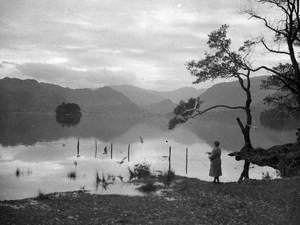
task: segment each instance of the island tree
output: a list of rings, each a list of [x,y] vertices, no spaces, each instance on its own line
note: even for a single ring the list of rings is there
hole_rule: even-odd
[[[56,110],[56,121],[62,125],[63,126],[73,126],[79,123],[81,118],[81,111],[80,106],[74,103],[64,103],[63,101],[63,103],[57,106],[55,112]]]
[[[299,115],[300,109],[300,68],[298,62],[299,58],[297,55],[297,49],[300,45],[300,17],[299,13],[300,11],[299,0],[255,0],[260,4],[266,5],[268,9],[272,8],[275,12],[267,17],[260,14],[251,8],[245,11],[254,19],[261,21],[268,30],[272,33],[273,37],[272,43],[276,45],[276,47],[271,47],[270,43],[266,41],[265,37],[258,38],[256,42],[261,44],[266,51],[273,55],[272,57],[286,56],[287,61],[285,63],[281,62],[275,66],[271,67],[267,65],[263,65],[256,68],[248,68],[252,71],[266,70],[272,74],[262,84],[262,88],[277,90],[276,93],[265,98],[265,102],[284,112],[288,112],[288,115]]]
[[[207,36],[209,37],[207,43],[211,53],[205,53],[204,58],[198,61],[195,60],[188,62],[187,67],[192,76],[196,76],[196,80],[192,83],[196,84],[210,80],[214,80],[218,78],[227,79],[236,79],[239,83],[241,89],[245,94],[245,103],[242,105],[216,105],[206,108],[201,107],[203,102],[201,101],[200,97],[196,98],[192,98],[185,102],[181,101],[174,111],[175,116],[169,121],[169,129],[173,129],[177,124],[184,123],[191,119],[218,108],[233,110],[243,110],[246,117],[245,121],[243,121],[239,118],[236,119],[244,139],[244,145],[241,150],[244,151],[250,151],[253,149],[251,141],[250,134],[252,123],[251,104],[252,100],[251,93],[251,81],[250,76],[253,70],[249,59],[253,49],[255,42],[247,41],[236,51],[231,49],[231,39],[227,37],[227,33],[228,25],[223,25],[217,30],[212,32]],[[239,179],[239,181],[249,178],[249,162],[245,161],[243,170]]]

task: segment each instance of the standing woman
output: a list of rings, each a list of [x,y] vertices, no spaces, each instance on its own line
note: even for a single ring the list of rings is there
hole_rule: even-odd
[[[209,153],[210,165],[210,167],[209,176],[214,177],[214,179],[213,183],[220,183],[219,178],[219,176],[222,176],[221,161],[221,149],[219,148],[220,144],[219,140],[214,142],[215,147],[213,148],[212,152]]]

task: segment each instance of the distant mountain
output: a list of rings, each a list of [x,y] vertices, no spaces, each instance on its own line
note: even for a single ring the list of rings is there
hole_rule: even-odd
[[[144,107],[145,110],[153,114],[167,114],[173,112],[173,111],[177,104],[176,104],[170,100],[169,99],[165,99],[160,102],[151,104]]]
[[[130,85],[119,85],[115,86],[111,86],[113,89],[123,94],[127,97],[133,102],[139,106],[144,106],[159,102],[165,99],[164,98],[164,97],[159,94],[159,92],[154,91],[146,89],[144,89]]]
[[[136,104],[140,106],[147,106],[156,103],[158,103],[164,100],[169,99],[173,102],[178,104],[180,100],[185,100],[191,97],[196,97],[198,96],[206,90],[204,89],[198,89],[191,87],[185,87],[181,88],[171,91],[163,92],[155,91],[147,89],[144,89],[130,85],[120,85],[116,86],[112,86],[112,88],[120,92],[126,96],[132,101]]]
[[[204,102],[203,104],[203,108],[215,105],[221,104],[232,105],[232,106],[239,105],[244,105],[246,97],[244,92],[241,88],[238,82],[229,82],[219,83],[206,90],[200,97]],[[263,99],[269,94],[273,92],[269,90],[265,90],[260,88],[261,80],[265,79],[265,76],[261,76],[259,77],[255,77],[251,78],[252,103],[253,106],[260,107],[265,107],[263,104]]]
[[[66,88],[56,85],[44,83],[40,83],[35,80],[22,80],[14,78],[5,78],[0,80],[0,112],[42,112],[51,113],[55,111],[56,106],[64,102],[71,102],[76,103],[81,107],[82,112],[103,114],[120,113],[126,114],[139,113],[141,112],[138,106],[133,103],[132,101],[122,94],[109,87],[105,87],[94,90],[88,89],[74,89]]]
[[[175,103],[179,103],[181,99],[182,100],[186,100],[192,97],[197,97],[203,93],[207,89],[198,89],[191,87],[184,87],[171,91],[163,92],[159,92],[161,96],[162,96],[167,99],[169,99],[173,102]]]

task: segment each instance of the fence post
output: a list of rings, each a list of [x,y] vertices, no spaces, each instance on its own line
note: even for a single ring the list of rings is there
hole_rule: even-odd
[[[111,143],[111,160],[113,157],[113,143]]]
[[[95,138],[95,159],[97,156],[97,140]]]
[[[80,145],[79,138],[78,136],[77,145],[77,157],[81,156],[80,155]]]
[[[171,170],[171,146],[169,146],[169,173]]]
[[[128,146],[128,163],[130,160],[130,143]]]
[[[188,148],[186,148],[186,175],[188,172]]]

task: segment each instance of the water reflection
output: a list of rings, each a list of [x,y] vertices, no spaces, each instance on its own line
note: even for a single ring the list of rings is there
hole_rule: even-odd
[[[43,114],[19,113],[13,113],[11,114],[0,114],[0,125],[1,129],[0,138],[0,144],[4,146],[29,145],[33,145],[39,142],[45,142],[71,137],[81,137],[86,138],[91,137],[95,137],[101,140],[108,141],[126,132],[131,127],[135,125],[141,118],[129,117],[130,118],[97,116],[97,115],[90,116],[84,114],[80,122],[77,126],[68,128],[60,126],[56,121],[55,115]]]
[[[81,119],[82,114],[80,113],[76,113],[78,114],[70,115],[62,115],[56,114],[56,121],[64,127],[66,126],[67,127],[75,126],[75,125],[79,124],[79,123]]]
[[[83,116],[80,123],[75,127],[63,127],[57,124],[53,115],[12,114],[8,116],[0,115],[0,125],[1,129],[0,138],[0,190],[0,199],[15,199],[36,196],[39,189],[44,193],[85,189],[94,193],[109,194],[139,194],[133,185],[126,182],[131,178],[128,168],[133,168],[135,164],[144,162],[150,165],[152,172],[159,172],[163,173],[168,170],[168,163],[169,147],[172,147],[171,168],[176,174],[208,180],[209,161],[205,153],[211,150],[210,143],[217,139],[221,141],[223,150],[222,159],[223,174],[222,181],[236,181],[242,169],[243,163],[235,161],[232,157],[227,156],[227,151],[237,150],[242,145],[242,138],[239,130],[235,123],[224,123],[208,120],[201,120],[179,127],[171,132],[167,130],[168,118],[163,117],[149,118],[112,118],[97,116]],[[294,140],[294,132],[277,132],[260,127],[253,132],[253,142],[262,146],[269,146]],[[254,167],[250,171],[250,176],[256,178],[262,178],[262,172],[269,171],[270,175],[275,177],[275,171],[268,168]],[[186,148],[188,148],[189,163],[186,174]],[[78,136],[80,141],[80,157],[77,156]],[[113,154],[110,153],[113,146]]]

